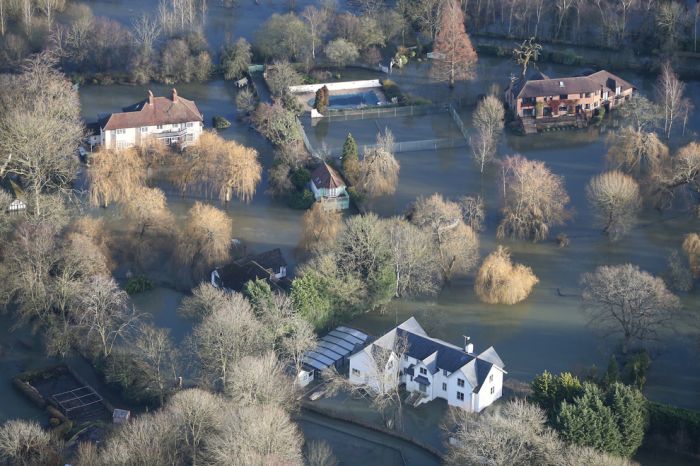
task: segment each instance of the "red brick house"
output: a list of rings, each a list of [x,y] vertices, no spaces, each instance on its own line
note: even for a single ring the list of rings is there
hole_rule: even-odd
[[[588,119],[599,113],[599,109],[603,107],[608,111],[616,107],[629,98],[636,89],[632,84],[609,72],[603,70],[583,76],[556,78],[551,78],[541,73],[537,72],[528,79],[513,79],[505,92],[505,100],[509,108],[521,119],[531,119],[555,118],[567,116],[582,116]]]

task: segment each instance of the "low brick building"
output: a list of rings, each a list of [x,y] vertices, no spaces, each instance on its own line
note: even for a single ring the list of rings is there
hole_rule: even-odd
[[[556,78],[551,78],[539,72],[532,73],[527,79],[517,78],[512,80],[505,92],[505,100],[508,106],[516,116],[522,119],[542,119],[578,116],[588,118],[598,114],[601,107],[608,111],[621,104],[631,96],[635,90],[633,85],[619,77],[604,70],[583,76]]]

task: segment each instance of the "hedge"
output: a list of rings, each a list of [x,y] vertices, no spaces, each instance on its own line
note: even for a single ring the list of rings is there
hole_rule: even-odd
[[[648,401],[648,407],[649,423],[647,431],[647,436],[653,435],[664,437],[668,442],[669,448],[676,448],[680,447],[687,452],[693,454],[700,454],[700,412],[688,410],[664,404]],[[687,439],[687,445],[674,445],[681,439]]]

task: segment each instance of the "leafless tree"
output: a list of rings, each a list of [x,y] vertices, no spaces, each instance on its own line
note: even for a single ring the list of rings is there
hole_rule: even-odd
[[[645,343],[658,339],[661,330],[670,326],[676,313],[681,307],[679,299],[668,290],[662,279],[640,270],[637,266],[627,264],[615,266],[599,266],[594,273],[584,273],[581,280],[583,288],[583,304],[590,314],[592,324],[601,327],[607,336],[620,334],[622,338],[622,350],[625,354],[634,342]]]
[[[90,203],[94,206],[107,206],[113,202],[123,203],[139,193],[139,189],[145,188],[146,174],[146,166],[143,159],[135,149],[128,149],[121,151],[116,151],[103,148],[91,155],[91,166],[88,172]]]
[[[460,275],[468,273],[477,264],[479,252],[479,244],[478,237],[471,227],[467,226],[463,221],[461,209],[458,203],[446,200],[440,194],[434,194],[428,198],[420,198],[416,201],[412,215],[412,222],[422,228],[426,229],[431,233],[435,254],[435,259],[439,264],[443,280],[450,281],[454,275]]]
[[[682,3],[674,0],[670,0],[672,1],[659,3],[656,12],[656,24],[661,32],[666,34],[666,45],[671,49],[675,48],[678,38],[682,35],[683,25],[687,19],[687,11]]]
[[[9,420],[0,426],[0,459],[4,464],[20,466],[52,465],[60,463],[61,442],[54,438],[35,421]]]
[[[228,411],[226,404],[220,397],[199,389],[188,389],[174,395],[168,404],[166,411],[172,421],[175,439],[180,450],[184,450],[183,456],[189,460],[193,466],[204,462],[204,457],[207,456],[206,449],[220,431],[225,417],[224,411]],[[179,446],[184,443],[184,448]]]
[[[481,174],[483,172],[486,164],[492,160],[496,151],[498,139],[503,129],[505,116],[505,110],[500,100],[493,95],[489,95],[479,102],[473,116],[473,125],[477,132],[476,137],[471,140],[472,152],[476,162],[480,167]]]
[[[391,218],[387,225],[396,277],[395,296],[398,297],[436,294],[442,282],[441,271],[438,266],[438,262],[434,260],[434,251],[432,234],[430,230],[420,228],[401,218]]]
[[[271,405],[239,407],[223,420],[222,433],[211,440],[208,451],[212,464],[221,466],[234,464],[259,465],[275,464],[284,465],[299,465],[303,464],[301,448],[303,442],[303,438],[296,424],[290,419],[289,414],[279,407]]]
[[[624,127],[609,136],[607,140],[609,148],[606,157],[608,166],[612,169],[621,171],[634,176],[639,179],[653,178],[659,175],[664,166],[668,164],[669,158],[668,148],[658,138],[654,132],[639,132],[630,127]]]
[[[470,226],[474,232],[479,232],[483,230],[485,218],[485,208],[483,198],[480,196],[472,197],[474,196],[466,196],[459,198],[459,203],[462,213],[462,217],[466,225]]]
[[[692,142],[679,149],[675,156],[663,166],[658,175],[652,179],[652,183],[650,183],[651,195],[655,205],[659,208],[669,207],[676,196],[684,191],[695,200],[700,192],[700,143]]]
[[[189,210],[182,233],[179,235],[178,246],[178,255],[181,262],[191,267],[192,271],[197,276],[210,271],[214,266],[224,264],[229,261],[233,231],[233,221],[226,213],[210,205],[196,202],[193,207]]]
[[[160,37],[162,32],[162,25],[154,18],[146,14],[143,14],[133,21],[132,28],[132,33],[135,41],[144,51],[152,51]]]
[[[634,93],[617,111],[622,120],[626,122],[633,122],[632,126],[639,134],[653,129],[662,117],[662,112],[660,107],[646,98],[642,94]]]
[[[314,441],[307,443],[306,448],[305,459],[309,466],[338,466],[338,461],[335,457],[329,445],[324,441]]]
[[[38,8],[43,12],[46,17],[49,30],[51,30],[53,25],[55,13],[62,10],[65,6],[65,0],[38,0],[37,3]]]
[[[639,186],[633,178],[619,171],[611,171],[592,178],[586,188],[586,194],[589,202],[596,212],[599,222],[603,227],[603,232],[609,236],[611,240],[618,240],[630,230],[636,221],[636,216],[641,206]]]
[[[66,78],[55,69],[56,59],[47,52],[33,57],[23,64],[22,73],[6,80],[4,92],[0,96],[0,164],[0,177],[9,172],[19,176],[31,195],[34,213],[41,214],[41,194],[47,192],[59,192],[68,193],[72,190],[70,185],[76,174],[74,153],[83,134],[83,129],[77,92]]]
[[[306,212],[302,218],[302,230],[300,242],[300,246],[303,250],[310,251],[321,251],[331,247],[342,227],[342,216],[340,212],[331,210],[324,207],[323,203],[317,202]]]
[[[464,16],[459,4],[459,0],[444,0],[440,18],[440,26],[437,32],[433,49],[436,55],[433,59],[431,70],[431,75],[436,79],[447,82],[452,89],[456,81],[471,79],[475,76],[477,57],[476,51],[473,47],[464,27]]]
[[[685,235],[682,247],[683,251],[687,256],[691,272],[695,278],[700,277],[700,236],[696,232]]]
[[[515,60],[518,65],[522,66],[522,78],[524,79],[526,75],[527,69],[531,62],[536,62],[541,52],[542,48],[540,44],[535,42],[535,37],[528,38],[530,39],[525,40],[513,50],[513,55]]]
[[[386,426],[391,428],[402,425],[403,403],[399,380],[401,362],[404,356],[409,350],[409,344],[406,336],[396,335],[387,347],[374,344],[364,350],[363,357],[365,361],[364,382],[356,384],[337,372],[336,368],[328,368],[322,375],[326,383],[326,392],[331,395],[344,391],[355,397],[368,399],[373,407],[381,416]]]
[[[515,304],[527,298],[534,287],[539,281],[530,268],[521,264],[513,264],[508,249],[499,245],[496,250],[485,258],[477,273],[474,287],[477,295],[483,302],[494,304],[505,304],[510,305]]]
[[[205,318],[214,312],[214,310],[220,307],[226,306],[228,302],[228,298],[225,292],[220,289],[216,288],[207,282],[203,282],[192,290],[192,295],[184,298],[178,310],[179,314],[187,318],[199,321]]]
[[[120,289],[114,280],[105,276],[97,275],[88,281],[85,292],[79,298],[76,308],[79,324],[85,331],[86,339],[85,343],[94,345],[99,356],[105,358],[110,355],[117,341],[124,338],[133,331],[139,317],[134,308],[129,305],[126,293]]]
[[[231,378],[226,390],[227,395],[239,406],[269,405],[278,407],[288,411],[294,410],[297,405],[296,385],[285,373],[285,368],[274,352],[268,351],[261,355],[249,356],[244,357],[234,365],[233,371],[235,376]]]
[[[672,68],[670,62],[667,62],[662,65],[661,73],[658,78],[656,86],[656,91],[658,102],[662,109],[664,120],[664,132],[667,138],[670,139],[673,123],[682,116],[681,109],[685,88],[685,84],[678,79],[678,77]],[[675,2],[670,3],[675,4]]]
[[[173,179],[183,193],[189,191],[198,192],[207,196],[216,195],[223,202],[229,202],[234,195],[244,202],[249,202],[252,198],[261,179],[262,168],[258,160],[258,155],[256,150],[241,145],[235,141],[225,140],[214,132],[205,132],[199,138],[196,144],[191,145],[185,150],[184,157],[174,166]]]
[[[312,59],[315,59],[316,42],[320,40],[324,35],[328,27],[329,19],[328,10],[324,8],[317,8],[312,5],[308,5],[303,11],[301,15],[308,25],[309,31],[309,36],[311,40],[311,45]]]
[[[504,206],[502,210],[503,218],[497,230],[497,237],[502,238],[509,236],[516,238],[527,238],[537,241],[545,239],[549,236],[550,227],[563,224],[569,215],[566,209],[569,199],[564,187],[563,178],[554,174],[540,161],[531,161],[519,155],[514,155],[506,158],[502,163],[502,172],[501,181],[503,186]]]
[[[394,139],[393,135],[390,130],[386,127],[384,134],[379,133],[377,136],[377,145],[365,153],[360,165],[360,178],[358,183],[358,187],[360,191],[370,198],[374,198],[383,195],[394,193],[398,184],[398,178],[400,166],[393,153]]]
[[[205,385],[223,391],[231,384],[232,370],[235,364],[245,356],[257,354],[269,347],[269,338],[263,326],[256,318],[247,300],[238,293],[227,294],[228,299],[225,306],[216,308],[195,327],[193,334],[193,347],[200,367],[201,377]]]

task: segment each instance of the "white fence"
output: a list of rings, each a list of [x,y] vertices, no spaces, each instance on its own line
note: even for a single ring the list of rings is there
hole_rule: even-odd
[[[310,93],[315,92],[325,86],[327,87],[329,91],[348,90],[368,88],[381,88],[380,80],[376,79],[374,80],[351,81],[343,82],[325,83],[291,86],[289,88],[290,92],[295,93]]]

